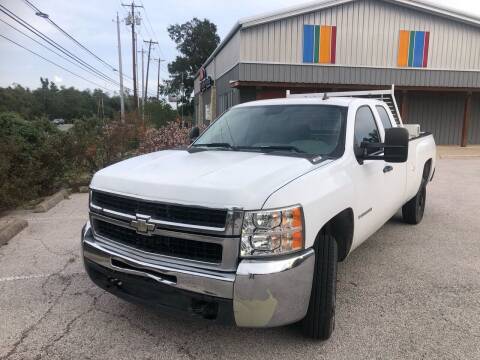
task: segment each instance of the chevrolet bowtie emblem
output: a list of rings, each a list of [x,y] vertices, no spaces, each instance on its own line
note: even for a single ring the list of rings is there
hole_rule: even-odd
[[[135,229],[137,233],[145,235],[151,235],[155,229],[155,224],[149,222],[150,218],[149,216],[143,216],[136,214],[136,219],[131,221],[130,225]]]

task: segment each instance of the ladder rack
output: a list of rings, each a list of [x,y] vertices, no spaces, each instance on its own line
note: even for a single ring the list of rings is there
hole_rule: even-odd
[[[398,125],[402,126],[403,124],[394,94],[394,84],[390,89],[382,90],[374,90],[342,92],[327,92],[315,93],[295,94],[291,94],[289,90],[287,90],[287,98],[318,98],[341,97],[364,98],[374,99],[385,102],[391,111],[393,116],[395,120]]]

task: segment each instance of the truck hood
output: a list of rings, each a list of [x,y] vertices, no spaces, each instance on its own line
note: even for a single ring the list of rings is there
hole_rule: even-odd
[[[272,155],[250,152],[226,151],[205,151],[190,153],[184,150],[165,150],[129,159],[110,166],[96,173],[92,179],[91,188],[104,191],[144,198],[151,200],[191,205],[199,205],[212,207],[225,208],[237,207],[247,209],[260,209],[270,194],[297,177],[301,176],[315,167],[311,162],[302,158]]]

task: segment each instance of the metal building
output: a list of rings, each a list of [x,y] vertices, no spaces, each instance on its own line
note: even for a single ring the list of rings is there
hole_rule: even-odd
[[[324,0],[267,14],[240,20],[206,61],[195,78],[195,117],[197,122],[208,122],[235,104],[260,99],[284,97],[287,90],[302,92],[351,90],[388,87],[395,83],[397,98],[403,120],[407,123],[420,123],[423,129],[433,132],[438,144],[480,144],[480,18],[418,0]]]

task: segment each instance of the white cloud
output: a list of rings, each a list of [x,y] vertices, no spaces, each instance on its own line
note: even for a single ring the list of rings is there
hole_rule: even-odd
[[[59,83],[63,82],[63,80],[60,76],[56,75],[54,75],[53,79],[55,83]]]

